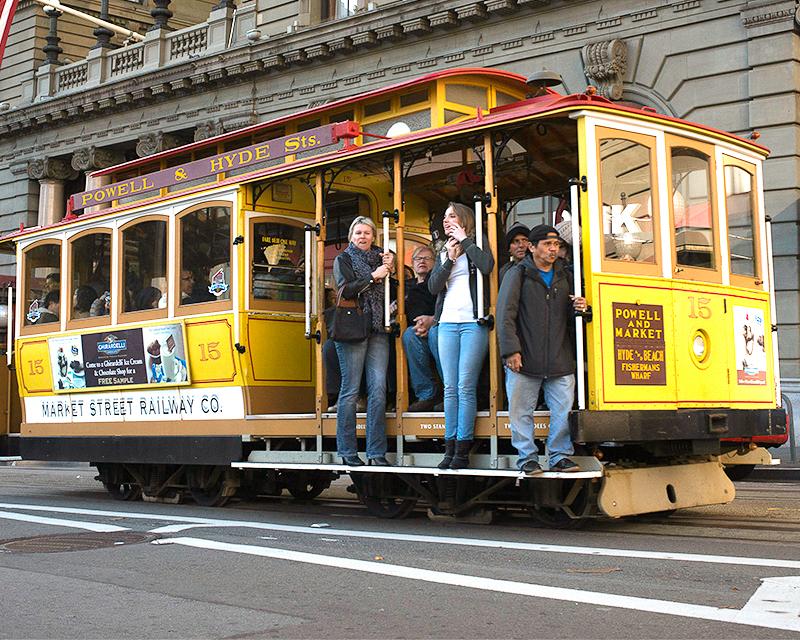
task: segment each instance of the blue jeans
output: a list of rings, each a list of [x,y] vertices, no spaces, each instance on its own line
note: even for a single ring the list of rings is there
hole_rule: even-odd
[[[356,420],[356,406],[362,375],[366,370],[367,396],[366,440],[366,452],[369,459],[385,456],[387,449],[385,414],[386,406],[386,380],[389,351],[389,340],[386,334],[372,334],[368,339],[357,343],[335,342],[341,370],[341,385],[338,398],[337,417],[337,451],[339,456],[344,457],[357,455]]]
[[[445,439],[472,440],[474,433],[474,426],[477,407],[477,396],[476,389],[482,366],[488,350],[489,327],[479,325],[476,321],[463,323],[440,323],[438,331],[438,351],[442,369],[444,389]]]
[[[433,399],[435,392],[435,384],[433,376],[431,360],[431,351],[428,337],[419,337],[415,332],[413,326],[409,326],[403,333],[402,340],[408,364],[410,383],[417,400],[428,400]]]
[[[550,422],[547,449],[550,467],[574,453],[568,422],[568,415],[573,405],[575,393],[575,376],[571,375],[548,378],[534,377],[512,371],[505,367],[506,389],[509,405],[509,414],[512,433],[512,445],[517,449],[519,456],[517,465],[520,469],[529,459],[538,460],[538,451],[534,438],[534,413],[540,388],[543,384],[545,401],[550,409]]]

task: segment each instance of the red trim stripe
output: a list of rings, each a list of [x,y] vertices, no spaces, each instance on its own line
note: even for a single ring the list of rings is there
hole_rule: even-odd
[[[11,24],[18,2],[18,0],[0,0],[0,66],[2,66],[2,62],[5,50],[7,40]]]

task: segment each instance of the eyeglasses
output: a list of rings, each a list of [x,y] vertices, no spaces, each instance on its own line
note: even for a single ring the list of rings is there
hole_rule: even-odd
[[[434,258],[431,256],[417,256],[413,258],[413,261],[433,261]]]

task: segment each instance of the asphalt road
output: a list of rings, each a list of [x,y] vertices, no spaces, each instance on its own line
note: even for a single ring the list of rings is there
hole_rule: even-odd
[[[349,498],[342,479],[320,501],[303,504],[287,498],[233,503],[221,509],[112,500],[93,479],[94,471],[84,466],[62,469],[0,466],[0,638],[723,638],[800,638],[800,483],[738,483],[738,499],[731,505],[689,510],[670,517],[593,523],[576,532],[537,528],[525,517],[507,517],[490,526],[430,522],[422,511],[398,522],[373,519]],[[25,541],[30,537],[69,534],[71,539]]]

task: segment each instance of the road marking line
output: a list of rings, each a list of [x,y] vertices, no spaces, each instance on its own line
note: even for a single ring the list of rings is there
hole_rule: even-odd
[[[549,586],[495,579],[422,569],[398,565],[249,545],[226,543],[195,538],[181,537],[157,540],[150,543],[159,545],[174,544],[202,549],[237,553],[328,567],[333,567],[375,574],[504,593],[640,611],[785,630],[800,631],[800,618],[778,617],[770,618],[764,611],[746,607],[741,610],[725,609],[709,606]]]
[[[81,529],[97,532],[109,532],[126,531],[130,529],[112,525],[44,517],[31,515],[0,511],[0,519],[12,520],[57,526]]]
[[[678,553],[596,547],[557,545],[454,537],[328,528],[317,528],[250,521],[243,521],[140,513],[5,503],[0,503],[0,508],[8,508],[110,517],[118,517],[143,520],[167,521],[182,524],[170,525],[151,530],[156,533],[178,532],[194,525],[201,527],[250,528],[259,530],[330,536],[339,536],[463,546],[604,557],[645,559],[732,565],[794,569],[800,569],[800,561],[764,558]]]
[[[800,577],[778,577],[764,578],[760,586],[741,611],[752,618],[760,616],[773,620],[778,619],[796,623],[800,618]]]

